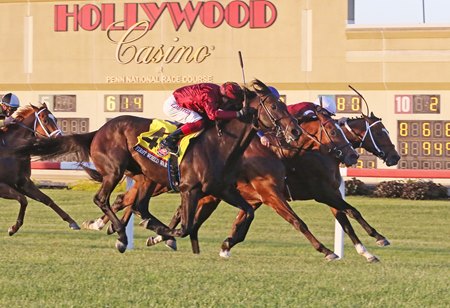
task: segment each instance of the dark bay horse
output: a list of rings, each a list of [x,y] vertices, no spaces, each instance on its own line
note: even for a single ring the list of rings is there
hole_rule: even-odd
[[[144,174],[143,188],[138,190],[136,206],[148,228],[162,235],[185,237],[192,229],[198,200],[207,195],[213,195],[244,211],[244,221],[236,227],[240,236],[245,236],[253,218],[253,209],[241,196],[235,186],[239,159],[256,133],[256,126],[274,129],[288,142],[299,139],[300,129],[296,119],[289,114],[285,105],[275,98],[265,84],[256,79],[253,83],[253,91],[246,90],[248,101],[248,106],[256,111],[251,118],[244,120],[235,119],[223,124],[220,133],[216,126],[209,127],[192,142],[179,166],[181,177],[180,183],[181,203],[181,228],[175,230],[168,228],[147,211],[149,198],[147,191],[151,191],[158,183],[164,186],[169,186],[165,168],[148,160],[132,149],[137,142],[137,136],[148,130],[152,120],[129,116],[121,116],[109,121],[97,131],[85,134],[66,136],[49,141],[40,141],[23,147],[18,151],[35,155],[49,155],[50,157],[77,151],[85,161],[90,157],[102,179],[102,185],[93,200],[110,220],[119,236],[115,247],[121,252],[126,251],[127,241],[124,225],[111,210],[109,202],[111,193],[122,178],[126,169],[132,174]]]
[[[8,229],[9,235],[14,235],[20,228],[23,224],[26,210],[28,203],[26,196],[43,203],[53,209],[64,221],[68,222],[70,228],[76,230],[80,229],[76,222],[49,197],[40,191],[31,180],[31,161],[30,156],[20,156],[10,155],[11,149],[22,144],[26,140],[32,137],[45,138],[55,138],[60,136],[61,132],[57,125],[56,120],[45,104],[37,106],[29,104],[18,109],[13,115],[16,123],[0,130],[1,147],[0,151],[7,153],[6,156],[0,156],[0,197],[4,198],[17,200],[20,204],[20,209],[16,223]]]
[[[241,161],[238,186],[241,193],[247,185],[259,194],[258,202],[263,202],[271,207],[281,216],[293,225],[295,229],[303,233],[315,248],[330,260],[338,258],[335,254],[319,242],[308,229],[306,225],[294,212],[286,201],[284,188],[285,170],[283,162],[280,158],[284,160],[291,159],[306,151],[319,151],[327,154],[332,153],[349,165],[356,163],[357,154],[351,146],[336,122],[327,115],[319,110],[316,114],[317,120],[300,123],[303,133],[299,140],[295,143],[291,143],[292,147],[286,148],[275,146],[269,149],[261,145],[259,138],[253,139],[250,145],[245,151]],[[221,199],[212,196],[208,196],[201,199],[200,204],[203,211],[198,211],[197,220],[199,222],[195,224],[190,236],[194,253],[199,253],[198,236],[198,230],[202,224],[216,208]],[[136,182],[132,189],[130,190],[116,202],[116,210],[132,204],[142,179],[135,178]],[[239,236],[237,239],[231,238],[224,241],[220,255],[228,258],[231,247],[244,240],[245,236]],[[107,220],[97,219],[86,224],[89,229],[97,229],[105,224]],[[152,245],[167,238],[159,236],[149,238],[148,243]],[[154,195],[167,191],[167,188],[160,187],[160,189],[155,190]],[[169,226],[174,226],[180,221],[178,214]],[[253,196],[248,198],[244,196],[247,201],[255,202]],[[129,218],[130,210],[124,216],[125,221]]]
[[[371,262],[380,261],[377,257],[368,252],[357,236],[347,216],[356,220],[370,236],[375,238],[378,246],[389,246],[389,241],[368,224],[359,212],[342,198],[339,187],[342,180],[339,169],[339,161],[331,155],[315,152],[307,152],[300,156],[286,160],[288,197],[294,200],[306,200],[313,199],[318,202],[327,204],[336,218],[352,241],[357,252]],[[389,166],[397,164],[400,158],[390,139],[387,131],[380,119],[371,113],[370,116],[364,115],[358,118],[339,120],[341,126],[354,147],[362,147],[384,161]],[[261,192],[250,185],[239,185],[238,188],[246,200],[256,209],[263,203],[260,199]],[[201,224],[217,206],[216,200],[205,200],[205,204],[199,204],[197,215],[197,224]],[[238,237],[233,230],[229,238],[234,239]],[[241,220],[241,213],[236,217],[235,224]],[[177,222],[176,216],[172,224]],[[168,245],[173,246],[173,242]]]

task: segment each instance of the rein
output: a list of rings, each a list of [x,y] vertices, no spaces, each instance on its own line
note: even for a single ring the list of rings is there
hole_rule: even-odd
[[[335,144],[325,127],[326,124],[333,120],[334,119],[328,119],[327,121],[323,122],[318,119],[320,126],[319,131],[319,135],[322,136],[321,132],[323,131],[328,139],[329,143],[333,145],[333,147],[328,147],[320,140],[314,135],[306,131],[302,128],[303,131],[306,135],[308,137],[312,140],[317,143],[321,146],[324,146],[329,148],[328,151],[330,153],[335,152],[337,157],[338,158],[342,157],[343,153],[342,149],[346,147],[351,145],[350,141],[345,137],[345,135],[340,128],[340,127],[337,126],[338,129],[341,130],[342,134],[347,142],[346,144],[339,147]],[[301,128],[301,123],[300,126]]]
[[[281,126],[278,124],[280,120],[285,119],[283,118],[287,118],[290,116],[279,117],[281,118],[276,118],[267,107],[264,103],[267,99],[268,97],[266,94],[263,99],[259,96],[259,102],[257,115],[256,120],[258,119],[262,109],[265,111],[276,132],[276,137],[279,138],[285,137],[287,134],[287,130],[289,129],[289,125],[287,126],[286,127],[285,131],[282,131]],[[256,121],[253,121],[253,127],[258,130],[258,124],[257,126]],[[264,128],[268,129],[269,127],[261,123],[264,127]]]

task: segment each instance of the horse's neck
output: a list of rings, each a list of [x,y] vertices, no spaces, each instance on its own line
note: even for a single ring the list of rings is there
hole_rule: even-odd
[[[7,146],[13,146],[21,143],[28,138],[32,136],[33,122],[28,119],[24,119],[23,121],[15,124],[10,125],[4,128],[0,135],[2,145]],[[26,129],[25,127],[32,129],[30,130]]]
[[[217,153],[222,154],[222,160],[224,161],[226,170],[233,167],[237,162],[249,145],[256,132],[250,123],[243,122],[237,119],[232,119],[224,125],[220,137],[216,127],[211,127],[208,132],[214,144],[210,146],[216,147]]]
[[[303,133],[297,143],[299,148],[303,150],[314,151],[319,151],[321,147],[321,143],[326,139],[323,129],[320,129],[320,123],[318,119],[314,121],[306,122],[302,124]]]

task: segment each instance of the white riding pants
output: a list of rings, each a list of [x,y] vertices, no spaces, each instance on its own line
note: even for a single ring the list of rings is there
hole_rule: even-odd
[[[186,108],[179,106],[175,99],[176,98],[172,95],[163,103],[163,112],[173,120],[184,124],[187,123],[192,123],[197,121],[202,120],[202,116],[201,116],[196,112]]]

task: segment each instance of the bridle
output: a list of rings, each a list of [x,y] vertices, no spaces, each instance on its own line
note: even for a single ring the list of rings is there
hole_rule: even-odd
[[[265,101],[268,99],[269,95],[262,97],[258,95],[259,101],[256,115],[253,119],[253,127],[258,130],[260,125],[264,128],[268,130],[272,128],[263,123],[260,119],[260,115],[263,109],[267,115],[273,127],[274,128],[271,129],[275,131],[275,135],[277,139],[286,138],[288,129],[289,129],[291,124],[287,125],[284,131],[279,123],[282,120],[291,116],[289,115],[283,116],[276,118],[270,110],[265,104]],[[293,140],[286,140],[288,143]]]
[[[319,136],[322,136],[322,131],[324,132],[329,142],[332,146],[333,147],[330,147],[322,142],[322,140],[317,138],[315,135],[308,132],[303,129],[301,124],[299,125],[302,129],[305,135],[309,137],[312,140],[322,146],[329,148],[328,151],[330,153],[335,153],[336,157],[336,158],[340,159],[343,155],[343,149],[349,146],[351,146],[351,142],[347,139],[344,133],[337,123],[332,124],[340,131],[341,131],[342,135],[346,142],[347,143],[343,145],[338,147],[334,141],[333,140],[328,131],[325,127],[330,121],[334,121],[332,118],[328,119],[324,122],[321,121],[319,117],[316,112],[320,126],[319,129]]]
[[[39,114],[46,110],[47,110],[47,108],[43,108],[39,110],[34,112],[35,117],[33,127],[33,129],[25,125],[21,122],[15,123],[18,125],[23,128],[30,131],[36,136],[38,136],[50,138],[62,134],[61,130],[59,128],[53,132],[49,132],[48,130],[42,121],[39,117]],[[56,127],[58,127],[56,121],[54,117],[49,115],[48,118],[53,122]],[[38,127],[42,127],[41,128],[45,133],[45,135],[36,130]]]
[[[362,146],[368,136],[368,138],[372,145],[376,152],[376,153],[373,154],[384,160],[386,159],[386,153],[380,149],[380,148],[377,144],[374,137],[373,136],[372,129],[376,124],[381,123],[381,119],[376,120],[376,121],[371,124],[370,125],[366,117],[363,117],[365,125],[365,130],[363,135],[361,136],[356,133],[350,126],[348,123],[347,118],[343,124],[346,129],[355,137],[359,140],[359,145],[357,145],[358,148],[362,147]],[[388,131],[383,127],[383,130],[389,135]]]

